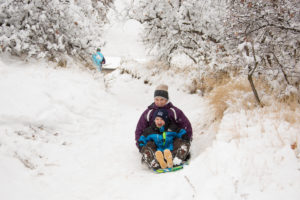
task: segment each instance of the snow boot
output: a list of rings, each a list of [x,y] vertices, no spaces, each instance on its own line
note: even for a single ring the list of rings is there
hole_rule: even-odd
[[[149,168],[156,169],[160,168],[159,167],[159,164],[157,163],[155,159],[153,150],[152,149],[148,147],[144,147],[141,151],[142,155],[142,162],[143,162],[147,164]]]
[[[173,160],[173,165],[177,166],[178,165],[182,164],[184,162],[189,159],[189,155],[190,143],[189,141],[183,140],[179,138],[178,138],[174,140],[174,150],[172,151],[174,159]]]
[[[162,169],[165,169],[167,166],[167,164],[164,159],[163,153],[160,151],[156,151],[155,154],[156,159],[159,163]]]
[[[169,149],[165,149],[164,152],[164,156],[167,162],[167,166],[168,168],[172,168],[173,166],[173,159],[171,151]]]

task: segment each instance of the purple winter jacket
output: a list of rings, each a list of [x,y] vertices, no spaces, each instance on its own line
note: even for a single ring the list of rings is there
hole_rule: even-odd
[[[180,109],[176,107],[170,102],[163,107],[158,107],[153,103],[143,112],[138,122],[135,133],[135,138],[137,147],[139,148],[138,141],[143,132],[145,128],[149,127],[154,120],[154,114],[157,109],[163,108],[167,110],[170,120],[178,125],[179,128],[184,129],[187,131],[187,136],[190,141],[192,140],[192,129],[190,121],[188,119]]]

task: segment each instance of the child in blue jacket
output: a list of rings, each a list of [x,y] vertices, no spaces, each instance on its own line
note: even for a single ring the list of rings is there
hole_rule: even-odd
[[[170,122],[167,110],[163,109],[158,109],[154,114],[154,122],[148,127],[144,131],[139,140],[140,147],[144,146],[150,141],[154,141],[156,148],[155,157],[162,169],[167,167],[169,168],[173,167],[173,157],[171,152],[173,149],[173,140],[176,138],[183,138],[186,134],[186,130],[183,129],[179,129],[175,123]]]

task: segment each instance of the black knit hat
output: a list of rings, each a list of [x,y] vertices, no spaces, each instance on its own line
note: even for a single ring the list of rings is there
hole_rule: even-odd
[[[154,116],[154,120],[157,116],[158,117],[162,118],[165,122],[166,123],[170,122],[169,121],[168,113],[166,109],[159,109],[155,111]]]
[[[168,92],[168,86],[163,84],[162,84],[158,86],[157,86],[154,93],[154,97],[162,97],[168,100],[169,99]]]

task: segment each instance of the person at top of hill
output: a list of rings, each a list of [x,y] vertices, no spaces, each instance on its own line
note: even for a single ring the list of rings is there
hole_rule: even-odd
[[[99,72],[103,71],[102,70],[102,65],[105,64],[106,60],[105,62],[105,58],[101,52],[101,49],[99,48],[98,47],[96,53],[92,55],[92,58],[93,62],[96,66]]]
[[[162,169],[169,168],[173,168],[173,157],[171,152],[174,148],[173,147],[173,140],[176,138],[184,138],[186,135],[186,131],[183,129],[179,129],[175,123],[170,121],[168,116],[168,112],[164,109],[157,109],[154,114],[154,120],[149,127],[145,129],[138,142],[140,147],[145,146],[149,141],[153,141],[155,143],[156,147],[155,157],[159,164]]]
[[[142,161],[146,163],[150,168],[156,168],[160,166],[155,158],[155,153],[157,148],[154,142],[152,141],[147,142],[147,144],[143,146],[139,146],[139,140],[145,129],[151,125],[155,118],[154,114],[157,110],[162,108],[167,111],[169,120],[177,125],[179,129],[183,129],[186,130],[186,136],[183,138],[175,138],[173,142],[173,150],[171,151],[173,156],[174,165],[180,164],[186,160],[189,156],[189,151],[192,139],[192,130],[191,123],[182,111],[178,108],[173,105],[169,100],[168,86],[163,84],[157,86],[154,92],[154,102],[144,111],[140,117],[136,127],[135,135],[136,145],[142,155]]]

